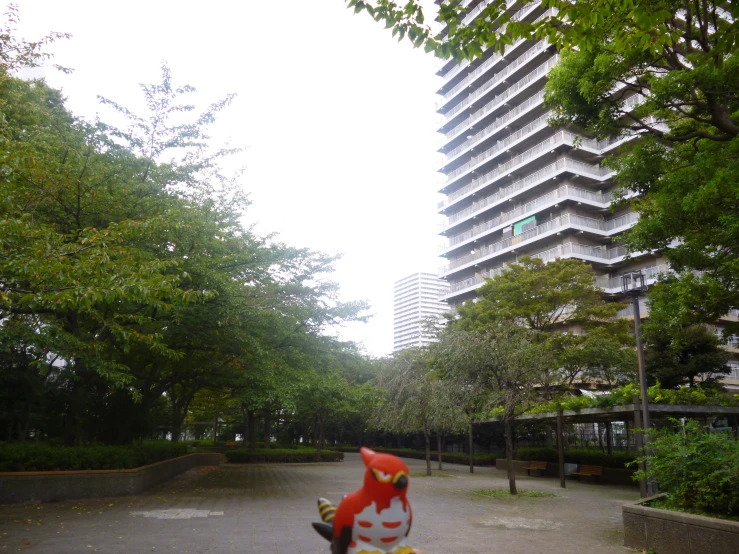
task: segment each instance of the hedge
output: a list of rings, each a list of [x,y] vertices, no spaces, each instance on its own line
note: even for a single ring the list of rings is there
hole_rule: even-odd
[[[0,472],[45,471],[130,469],[181,456],[187,455],[187,445],[165,441],[154,441],[135,445],[119,446],[83,446],[75,447],[53,446],[45,444],[21,443],[0,445]]]
[[[392,454],[401,457],[425,460],[426,456],[425,451],[421,451],[412,449],[398,449],[378,447],[371,447],[374,451]],[[442,458],[443,462],[466,465],[469,465],[469,455],[464,453],[456,452],[444,452]],[[498,456],[494,454],[474,454],[474,466],[483,466],[494,467]],[[438,453],[432,450],[430,456],[432,461],[438,461]]]
[[[339,445],[341,446],[331,446],[331,449],[337,451],[347,453],[358,453],[360,449],[361,448],[357,446]]]
[[[312,450],[279,449],[261,450],[252,453],[247,449],[237,449],[227,451],[225,455],[229,463],[304,463],[327,462],[334,462],[343,461],[345,455],[341,452],[326,450],[319,452]]]
[[[614,452],[610,455],[599,450],[573,449],[569,450],[565,450],[565,462],[577,464],[595,465],[613,468],[625,468],[627,463],[633,462],[636,457],[636,454],[628,454],[624,452]],[[514,451],[514,459],[527,461],[536,460],[534,461],[558,462],[558,454],[556,449],[552,448],[520,448]]]
[[[181,442],[189,446],[197,448],[202,447],[225,447],[225,441],[220,441],[214,444],[213,440],[198,439],[200,440],[186,440]]]

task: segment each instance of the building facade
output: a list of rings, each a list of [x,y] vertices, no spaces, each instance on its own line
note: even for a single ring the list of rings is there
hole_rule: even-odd
[[[556,49],[546,42],[519,40],[508,47],[503,55],[489,50],[480,58],[458,64],[451,60],[440,61],[437,74],[442,78],[437,106],[441,144],[439,151],[444,157],[438,191],[446,196],[437,208],[445,218],[440,231],[445,240],[440,255],[448,260],[438,275],[449,282],[449,290],[441,297],[452,308],[476,296],[476,288],[524,254],[547,261],[566,256],[590,262],[606,295],[622,301],[620,276],[641,269],[650,284],[670,268],[658,253],[633,253],[628,261],[619,237],[636,222],[639,215],[627,207],[612,211],[614,184],[611,170],[601,165],[602,159],[617,150],[629,137],[597,141],[566,128],[552,128],[546,123],[552,114],[544,107],[544,88],[549,70],[559,61]],[[513,19],[535,21],[551,13],[539,3],[521,4],[513,0],[507,4]],[[465,24],[473,20],[487,0],[462,0],[468,11]],[[739,350],[730,347],[734,354],[731,380],[739,384]],[[634,317],[631,306],[621,311],[621,317]],[[642,98],[634,96],[626,100],[627,105],[636,105]],[[641,315],[649,315],[645,305]],[[735,312],[726,317],[736,320]]]
[[[431,273],[416,273],[394,282],[394,352],[409,347],[423,346],[431,343],[432,339],[424,330],[424,323],[428,318],[441,319],[441,314],[448,311],[450,307],[438,299],[444,295],[447,288],[447,283]]]

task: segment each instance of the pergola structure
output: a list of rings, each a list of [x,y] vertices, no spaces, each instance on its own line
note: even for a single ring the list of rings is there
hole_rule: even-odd
[[[552,412],[520,415],[516,417],[515,421],[528,421],[556,423],[556,430],[560,483],[561,488],[565,488],[564,449],[563,428],[565,423],[590,423],[631,422],[634,428],[641,428],[642,422],[641,404],[637,402],[631,404],[621,405],[608,408],[587,408],[576,410],[561,410],[557,412]],[[714,405],[678,405],[656,404],[649,403],[648,408],[652,420],[670,418],[681,418],[702,419],[707,423],[708,417],[725,416],[733,416],[732,421],[735,433],[739,432],[737,428],[737,421],[739,417],[739,407],[726,407]],[[479,424],[483,423],[500,422],[503,418],[491,418],[472,422]],[[641,450],[643,446],[641,434],[636,432],[637,449]],[[640,481],[640,488],[642,497],[646,496],[647,487],[645,481]],[[611,442],[611,437],[607,436],[609,447]]]

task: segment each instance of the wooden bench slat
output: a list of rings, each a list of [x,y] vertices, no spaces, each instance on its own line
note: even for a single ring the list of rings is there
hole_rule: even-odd
[[[581,464],[579,467],[578,471],[568,473],[568,475],[587,476],[591,476],[598,477],[603,475],[604,467],[602,466],[587,465]]]
[[[527,470],[527,474],[531,475],[531,471],[545,471],[547,467],[547,462],[531,461],[527,467],[523,467],[523,469]]]

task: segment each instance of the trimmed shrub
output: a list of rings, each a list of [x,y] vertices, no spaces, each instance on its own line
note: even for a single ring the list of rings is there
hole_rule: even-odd
[[[17,443],[0,446],[0,472],[45,471],[130,469],[185,455],[187,454],[187,444],[164,441],[151,441],[138,445],[116,446],[86,446],[74,447],[52,446],[44,444]]]
[[[661,491],[669,493],[663,507],[733,517],[739,516],[739,441],[735,440],[733,434],[728,432],[706,433],[698,421],[690,420],[683,426],[678,420],[672,420],[672,425],[658,431],[651,431],[649,444],[654,456],[642,458],[649,461],[646,472],[638,471],[633,478],[654,477],[659,485]]]
[[[369,447],[378,452],[387,453],[402,457],[425,460],[425,451],[421,451],[412,449],[398,449],[378,447]],[[461,453],[444,452],[442,458],[443,462],[466,465],[469,465],[469,454]],[[484,466],[491,467],[495,467],[497,455],[493,454],[474,454],[474,465],[482,467]],[[438,453],[432,450],[430,457],[432,461],[438,461]]]
[[[211,440],[200,439],[202,440],[192,440],[180,441],[189,446],[198,448],[203,447],[224,447],[226,442],[219,442],[215,443]]]
[[[225,455],[229,463],[304,463],[327,462],[334,462],[343,461],[345,455],[341,452],[326,450],[320,452],[310,449],[281,449],[259,450],[253,453],[246,449],[228,450]]]
[[[584,450],[573,449],[569,450],[565,450],[565,462],[570,463],[602,466],[611,468],[620,469],[626,468],[636,458],[635,454],[627,454],[623,452],[614,452],[610,455],[599,450]],[[514,459],[528,461],[542,461],[558,463],[558,454],[556,449],[552,448],[535,448],[520,448],[514,451]]]
[[[345,445],[341,445],[339,446],[332,446],[331,449],[337,451],[347,453],[358,453],[361,447]]]

